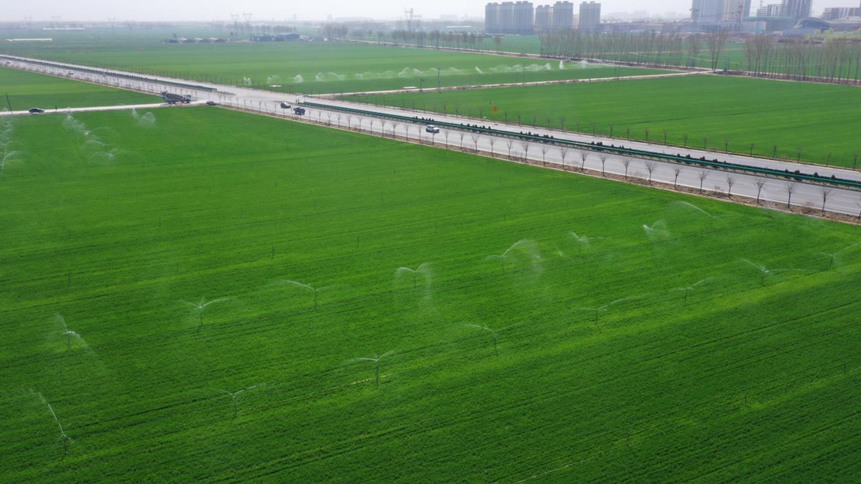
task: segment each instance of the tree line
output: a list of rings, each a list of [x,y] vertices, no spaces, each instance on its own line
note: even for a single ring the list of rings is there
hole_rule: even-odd
[[[684,68],[705,67],[715,70],[720,68],[729,69],[730,63],[724,53],[730,34],[724,29],[701,34],[613,33],[593,34],[570,30],[540,34],[540,55],[547,57],[600,60],[635,65]],[[798,38],[776,38],[767,34],[759,34],[746,38],[742,45],[743,59],[737,68],[755,76],[854,84],[861,82],[861,43],[847,38],[830,37],[820,41]]]

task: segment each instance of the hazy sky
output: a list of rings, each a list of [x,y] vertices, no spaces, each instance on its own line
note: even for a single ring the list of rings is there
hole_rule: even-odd
[[[356,1],[334,0],[240,0],[149,0],[128,2],[120,0],[2,0],[3,7],[0,11],[0,21],[13,21],[28,18],[35,20],[106,20],[112,18],[119,20],[229,20],[231,14],[252,13],[252,19],[268,19],[284,20],[296,15],[299,20],[324,20],[329,15],[336,17],[368,17],[384,19],[393,19],[403,17],[405,9],[411,8],[425,19],[433,19],[443,15],[469,16],[483,18],[485,0],[435,0],[422,2],[409,0],[374,0]],[[602,13],[619,12],[647,11],[660,14],[668,12],[685,13],[691,8],[691,0],[606,0],[602,2]],[[859,7],[859,0],[815,0],[813,8],[816,14],[826,7]],[[534,5],[554,3],[551,1],[532,1]],[[766,0],[765,3],[779,3],[779,0]],[[759,5],[759,1],[753,0],[754,8]]]

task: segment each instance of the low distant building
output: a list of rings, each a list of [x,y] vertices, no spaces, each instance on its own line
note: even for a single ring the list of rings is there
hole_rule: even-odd
[[[296,41],[301,40],[301,36],[297,33],[287,33],[283,34],[270,34],[252,35],[250,38],[251,41],[258,42],[275,42],[292,41]]]

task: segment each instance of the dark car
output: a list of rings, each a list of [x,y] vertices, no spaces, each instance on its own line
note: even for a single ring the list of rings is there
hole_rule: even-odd
[[[297,108],[293,108],[293,110],[294,114],[299,115],[303,115],[307,112],[306,111],[305,109],[300,107],[295,107]]]
[[[32,108],[31,108],[27,111],[31,114],[38,114],[46,112],[44,110],[44,109],[34,107]]]
[[[209,106],[216,106],[216,103],[215,102],[210,100],[205,103]]]
[[[291,109],[291,105],[284,102],[281,102],[280,105],[281,108],[284,109]]]

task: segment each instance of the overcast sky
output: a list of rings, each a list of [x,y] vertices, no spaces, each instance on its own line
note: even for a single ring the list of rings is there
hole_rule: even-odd
[[[35,21],[44,20],[107,20],[113,18],[117,20],[179,20],[183,21],[202,20],[230,20],[230,14],[252,13],[252,20],[289,19],[296,15],[299,20],[324,20],[330,15],[334,17],[365,17],[385,19],[403,18],[405,9],[413,8],[416,14],[426,19],[434,19],[442,15],[468,16],[483,18],[485,1],[479,0],[435,0],[422,2],[407,0],[374,0],[356,1],[334,0],[178,0],[143,0],[126,2],[121,0],[1,0],[0,21],[12,21],[30,18]],[[671,12],[687,13],[691,6],[691,0],[606,0],[602,2],[602,13],[644,11],[656,14]],[[820,13],[824,7],[859,7],[859,0],[814,0],[814,13]],[[534,5],[551,4],[555,1],[533,1]],[[765,3],[779,3],[779,0],[766,0]],[[753,0],[754,9],[760,4],[757,0]]]

